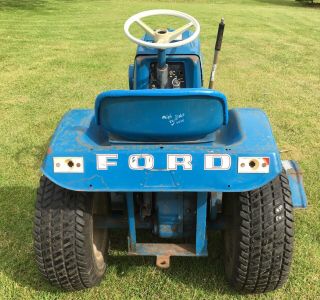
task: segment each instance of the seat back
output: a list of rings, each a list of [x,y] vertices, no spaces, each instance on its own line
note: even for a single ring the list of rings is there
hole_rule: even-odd
[[[201,139],[217,130],[228,121],[228,113],[226,97],[219,92],[207,89],[196,89],[156,89],[134,90],[116,90],[101,93],[96,99],[95,110],[96,122],[106,130],[111,138],[130,141],[155,142],[171,142],[192,141]]]

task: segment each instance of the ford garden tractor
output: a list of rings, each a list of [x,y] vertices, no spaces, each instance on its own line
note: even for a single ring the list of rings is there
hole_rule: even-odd
[[[267,292],[282,286],[288,278],[293,251],[293,207],[306,207],[306,197],[299,168],[296,162],[289,160],[282,161],[267,117],[263,111],[252,108],[228,109],[228,103],[225,95],[213,89],[215,73],[224,30],[224,20],[219,24],[209,88],[204,88],[199,37],[200,25],[192,16],[174,10],[152,10],[139,13],[129,18],[123,26],[128,38],[138,45],[134,61],[129,67],[129,89],[105,91],[97,96],[94,109],[75,109],[66,113],[54,133],[41,169],[43,174],[37,194],[34,233],[34,240],[36,260],[41,273],[52,284],[66,290],[77,290],[97,285],[102,279],[108,265],[109,231],[123,229],[128,231],[128,255],[155,256],[156,264],[159,268],[169,268],[171,256],[208,257],[207,234],[208,230],[222,230],[226,279],[239,291],[251,293]],[[152,29],[143,18],[154,16],[167,16],[183,19],[187,24],[174,30],[169,24],[165,28]],[[134,23],[145,31],[141,40],[129,31]],[[141,229],[150,233],[141,235]]]

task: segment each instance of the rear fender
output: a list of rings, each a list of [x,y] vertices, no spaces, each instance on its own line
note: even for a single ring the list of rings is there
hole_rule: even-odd
[[[253,190],[265,185],[281,173],[282,167],[279,151],[274,140],[269,122],[265,114],[261,110],[253,109],[234,109],[229,111],[229,122],[217,133],[215,142],[175,144],[150,144],[146,143],[116,144],[100,139],[98,135],[101,130],[94,120],[94,110],[74,110],[65,115],[54,134],[42,167],[42,173],[58,185],[71,190],[84,191],[122,191],[126,192],[137,191],[145,192],[150,191],[166,191],[205,192],[209,191],[224,192],[236,192]],[[239,158],[247,158],[250,157],[267,158],[268,172],[252,173],[244,173],[239,171],[240,165]],[[57,163],[62,166],[70,157],[75,158],[74,165],[69,172],[66,166],[60,170],[55,170]],[[176,155],[177,168],[170,168],[169,155]],[[185,159],[185,168],[180,162]],[[209,156],[209,167],[205,161]],[[67,158],[58,161],[57,158]],[[186,163],[188,159],[190,164]]]
[[[289,180],[289,182],[291,193],[292,201],[294,208],[306,208],[307,206],[307,200],[303,184],[302,172],[297,162],[292,160],[283,160],[282,163],[284,169]]]

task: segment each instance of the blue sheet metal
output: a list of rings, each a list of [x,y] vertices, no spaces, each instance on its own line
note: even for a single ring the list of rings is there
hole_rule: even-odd
[[[95,191],[190,191],[198,192],[203,191],[238,191],[251,190],[262,186],[280,174],[282,167],[279,153],[275,143],[268,119],[262,111],[257,109],[237,109],[229,111],[229,122],[218,131],[214,142],[194,144],[111,144],[100,135],[99,128],[95,127],[94,112],[90,110],[74,110],[65,115],[54,134],[42,167],[42,172],[55,183],[70,190]],[[237,170],[237,160],[239,156],[253,156],[270,157],[270,172],[265,174],[239,174]],[[53,157],[69,157],[83,157],[84,163],[84,173],[54,173]],[[204,158],[205,154],[224,154],[229,156],[232,164],[228,170],[204,170]],[[131,154],[148,153],[154,156],[154,168],[149,170],[133,170],[128,167],[128,161]],[[190,154],[192,158],[192,170],[184,170],[180,167],[175,170],[167,170],[167,154]],[[115,154],[118,159],[110,160],[117,164],[104,170],[97,170],[97,156],[106,154]]]
[[[187,88],[201,88],[203,84],[201,61],[200,42],[198,37],[192,42],[176,48],[166,49],[166,63],[177,62],[182,62],[185,67],[185,83]],[[135,59],[134,74],[132,75],[133,89],[149,89],[150,64],[158,60],[159,51],[156,49],[148,48],[138,45]],[[183,39],[188,38],[193,33],[190,31],[183,32]],[[146,34],[143,39],[148,42],[153,41],[153,37]]]
[[[199,256],[207,255],[207,237],[206,233],[207,213],[207,193],[203,192],[199,192],[198,194],[197,192],[197,210],[196,237],[196,255]]]
[[[183,197],[183,193],[176,193],[160,192],[155,194],[155,207],[157,219],[157,229],[156,231],[160,238],[178,238],[183,236],[183,232],[184,230],[183,226],[184,206]]]
[[[301,170],[300,170],[299,166],[296,161],[290,160],[283,160],[282,164],[286,172],[286,174],[289,180],[289,183],[290,187],[293,206],[296,208],[306,208],[307,206],[307,199],[304,188],[303,183]]]
[[[199,56],[185,55],[168,55],[167,58],[167,63],[183,63],[186,71],[185,74],[185,88],[202,88],[202,83],[201,62]],[[151,63],[157,62],[157,56],[140,56],[136,58],[135,63],[133,79],[133,88],[138,90],[143,89],[149,89],[150,67]]]

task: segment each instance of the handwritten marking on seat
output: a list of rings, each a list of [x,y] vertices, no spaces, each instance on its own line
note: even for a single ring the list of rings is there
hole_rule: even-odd
[[[178,124],[184,123],[185,119],[184,120],[185,114],[186,113],[180,113],[176,114],[170,114],[164,115],[162,116],[162,120],[167,120],[171,126],[180,125]]]

